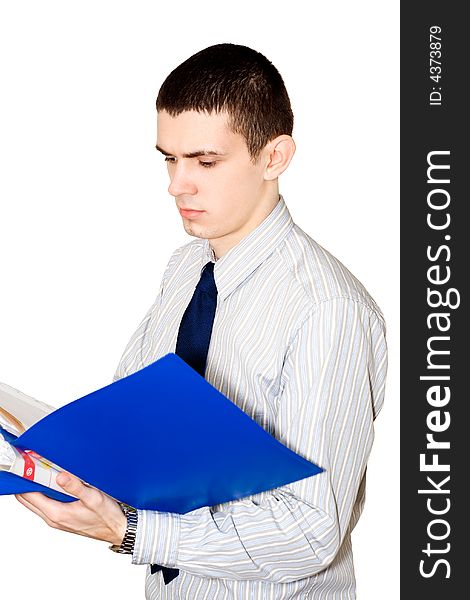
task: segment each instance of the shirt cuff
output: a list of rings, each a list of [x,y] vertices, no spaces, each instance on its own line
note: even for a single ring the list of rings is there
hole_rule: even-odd
[[[145,510],[138,510],[138,520],[135,544],[132,559],[132,564],[156,564],[168,567],[174,567],[176,563],[180,534],[180,514],[160,512]]]

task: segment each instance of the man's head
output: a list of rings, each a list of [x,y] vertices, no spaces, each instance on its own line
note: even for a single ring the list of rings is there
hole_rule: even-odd
[[[281,77],[273,65],[261,54],[243,46],[220,44],[201,51],[177,67],[163,83],[157,98],[158,123],[157,148],[165,155],[171,182],[168,192],[175,197],[187,233],[194,236],[209,239],[216,255],[220,257],[251,231],[271,212],[278,200],[278,177],[287,167],[296,148],[291,136],[293,120],[289,99]],[[195,212],[184,212],[191,208]]]
[[[219,44],[207,48],[190,57],[171,72],[161,87],[156,102],[157,111],[165,111],[173,117],[187,111],[205,112],[209,114],[225,112],[228,117],[227,125],[235,133],[239,133],[244,138],[251,158],[255,161],[267,143],[282,134],[292,135],[293,125],[293,115],[289,98],[282,77],[272,63],[260,53],[247,47],[233,44]]]

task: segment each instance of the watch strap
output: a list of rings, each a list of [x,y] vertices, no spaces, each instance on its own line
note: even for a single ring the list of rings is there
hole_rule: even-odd
[[[122,541],[120,545],[114,545],[110,546],[111,550],[117,553],[124,554],[132,554],[134,549],[137,531],[138,518],[138,514],[136,509],[127,505],[119,504],[127,520],[126,530]]]

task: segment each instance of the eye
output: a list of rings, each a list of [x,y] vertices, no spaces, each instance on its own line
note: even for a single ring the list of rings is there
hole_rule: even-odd
[[[210,168],[215,166],[216,162],[217,161],[199,161],[199,163],[202,167],[206,168]]]
[[[172,163],[176,162],[176,161],[175,157],[167,156],[166,156],[164,160],[168,163]]]

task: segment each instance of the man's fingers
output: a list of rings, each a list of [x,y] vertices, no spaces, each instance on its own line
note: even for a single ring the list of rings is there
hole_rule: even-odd
[[[18,494],[14,496],[16,497],[16,499],[24,506],[34,513],[40,517],[49,524],[49,520],[43,512],[34,504],[33,504],[26,498],[24,494]]]
[[[43,516],[43,513],[35,506],[29,501],[25,495],[26,494],[16,494],[15,496],[16,498],[20,503],[28,508],[40,516]]]
[[[17,495],[17,499],[25,506],[40,516],[49,520],[54,519],[56,514],[61,510],[63,503],[52,499],[39,492],[30,492]]]
[[[53,520],[52,515],[46,515],[38,508],[29,501],[25,499],[23,495],[16,495],[17,500],[31,511],[41,518],[50,527],[55,529],[59,529],[63,531],[82,534],[71,529],[67,527],[63,524]]]
[[[35,492],[16,495],[19,502],[40,517],[51,527],[92,538],[118,544],[122,541],[125,531],[126,519],[118,503],[98,490],[83,483],[75,477],[67,473],[60,477],[60,484],[66,492],[79,496],[79,501],[62,503],[47,497],[43,494]]]

